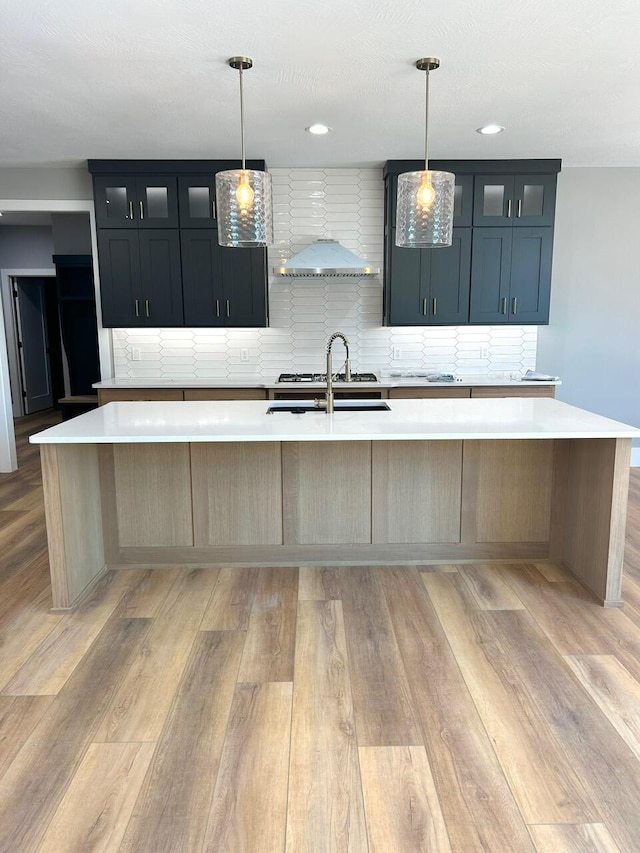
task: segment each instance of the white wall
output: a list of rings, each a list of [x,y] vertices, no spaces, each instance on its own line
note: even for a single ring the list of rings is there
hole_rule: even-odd
[[[93,196],[91,178],[85,165],[76,167],[10,167],[0,168],[0,199],[27,199],[92,200]]]
[[[558,399],[640,427],[640,219],[640,168],[566,168],[559,176],[555,231],[550,325],[538,330],[538,369],[560,375],[564,383],[558,390]]]

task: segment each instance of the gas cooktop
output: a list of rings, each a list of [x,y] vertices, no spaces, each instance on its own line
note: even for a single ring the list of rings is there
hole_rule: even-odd
[[[306,383],[325,383],[327,379],[326,373],[281,373],[278,378],[278,382],[287,383],[285,382]],[[351,378],[351,382],[378,382],[378,377],[373,373],[352,373]],[[339,373],[334,375],[335,381],[345,381],[345,373]]]

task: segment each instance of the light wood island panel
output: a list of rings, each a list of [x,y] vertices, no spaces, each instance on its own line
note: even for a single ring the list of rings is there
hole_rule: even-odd
[[[453,563],[500,560],[539,562],[552,558],[566,566],[604,605],[620,605],[624,532],[630,439],[395,441],[318,441],[118,444],[114,445],[42,448],[56,606],[69,608],[106,566],[201,565],[234,567],[268,566]],[[84,474],[74,473],[74,459],[87,458]],[[77,515],[65,508],[71,497],[74,506],[84,507]]]

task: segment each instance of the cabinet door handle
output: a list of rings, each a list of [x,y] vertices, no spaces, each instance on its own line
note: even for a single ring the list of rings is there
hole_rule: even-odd
[[[517,218],[521,218],[522,212],[522,199],[518,199],[517,204],[517,211],[516,216]]]
[[[427,299],[425,298],[423,299],[422,308],[422,313],[425,317],[427,314]]]
[[[139,201],[139,205],[140,219],[143,220],[144,220],[144,213],[143,202],[141,201]]]
[[[434,297],[432,301],[432,312],[433,316],[437,316],[437,298]]]
[[[216,300],[216,317],[220,317],[220,300]]]
[[[515,315],[517,314],[517,297],[513,297],[512,300],[512,314]]]
[[[511,218],[512,208],[512,200],[508,198],[507,207],[507,218]]]
[[[135,301],[135,313],[136,317],[139,317],[140,316],[139,309],[139,301],[137,298]]]
[[[150,317],[150,303],[148,299],[145,299],[145,306],[146,318]]]
[[[216,203],[214,199],[212,202],[212,217],[215,221],[217,217],[216,214]]]
[[[134,219],[133,205],[133,201],[129,201],[128,203],[129,209],[129,219],[132,220]]]
[[[501,313],[505,315],[507,314],[507,298],[503,297],[501,301]]]
[[[229,317],[230,317],[230,301],[228,300],[226,300],[226,316]]]

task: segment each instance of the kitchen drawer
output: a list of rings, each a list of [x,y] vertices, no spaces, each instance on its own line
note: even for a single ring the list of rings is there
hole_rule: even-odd
[[[299,391],[287,390],[274,390],[270,392],[269,399],[278,400],[305,400],[324,397],[325,390],[324,386],[320,387],[316,386]],[[334,399],[386,399],[386,389],[355,389],[347,391],[337,389],[334,383]]]
[[[98,389],[98,401],[100,406],[110,402],[127,401],[182,401],[184,398],[182,389],[126,389],[122,388],[118,389]]]
[[[555,386],[543,385],[539,386],[524,386],[520,387],[506,386],[475,387],[471,389],[471,396],[475,398],[494,398],[517,397],[555,397]]]
[[[267,400],[267,393],[265,389],[257,388],[244,388],[184,389],[184,399],[187,401],[217,401],[246,400]]]
[[[389,393],[389,399],[449,399],[468,398],[472,395],[469,388],[461,387],[441,388],[443,387],[432,388],[426,387],[409,387],[405,388],[390,388]]]

